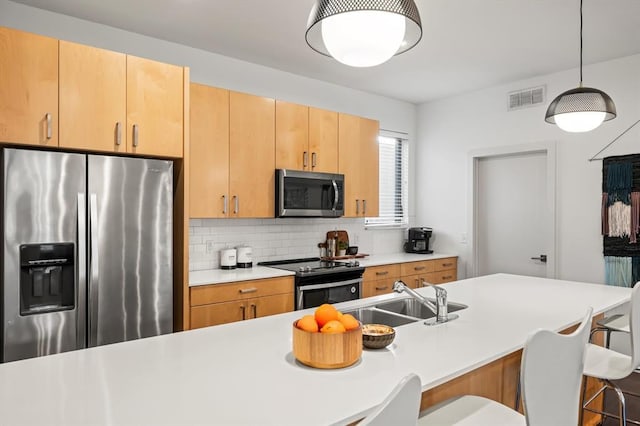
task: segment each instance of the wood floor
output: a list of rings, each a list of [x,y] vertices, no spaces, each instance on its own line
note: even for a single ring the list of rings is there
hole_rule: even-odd
[[[615,382],[623,391],[628,390],[640,394],[640,373],[632,373],[628,378]],[[632,396],[626,396],[627,410],[627,420],[633,420],[640,421],[640,399]],[[606,411],[617,414],[618,410],[618,401],[613,392],[607,390],[605,398],[605,407]],[[603,426],[618,426],[619,424],[618,420],[614,418],[606,418],[602,425]]]

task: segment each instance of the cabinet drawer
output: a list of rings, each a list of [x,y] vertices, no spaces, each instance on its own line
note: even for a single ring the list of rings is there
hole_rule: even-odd
[[[453,269],[448,270],[426,273],[424,278],[428,283],[433,284],[439,284],[454,281],[457,279],[457,270]]]
[[[364,298],[376,296],[391,293],[393,292],[393,285],[396,279],[397,278],[391,278],[387,279],[376,280],[368,281],[363,282],[363,291],[362,298]]]
[[[248,318],[249,313],[245,301],[234,301],[193,307],[191,309],[190,325],[192,329],[240,321]]]
[[[401,264],[401,276],[407,276],[411,275],[422,274],[434,271],[434,265],[433,261],[421,261],[417,262],[410,262]]]
[[[239,282],[235,283],[200,286],[191,288],[191,306],[195,306],[214,303],[237,300],[242,300],[257,297],[287,293],[293,293],[294,287],[294,277],[283,277]]]
[[[447,258],[430,261],[433,265],[432,269],[428,272],[435,271],[439,271],[451,269],[457,269],[457,257],[450,257],[452,258]]]
[[[364,272],[363,277],[364,281],[371,281],[383,279],[398,279],[400,275],[400,268],[398,264],[391,264],[389,265],[384,265],[371,267],[367,267]]]

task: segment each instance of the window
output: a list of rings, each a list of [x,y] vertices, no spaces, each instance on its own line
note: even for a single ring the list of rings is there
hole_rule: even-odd
[[[365,219],[365,227],[408,227],[408,140],[395,134],[384,133],[379,136],[379,217]]]

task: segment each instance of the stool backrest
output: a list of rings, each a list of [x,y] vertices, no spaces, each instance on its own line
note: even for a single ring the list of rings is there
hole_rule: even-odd
[[[528,426],[564,425],[574,425],[578,423],[580,389],[583,372],[585,350],[589,336],[593,309],[589,308],[585,316],[576,331],[569,335],[564,335],[545,330],[539,330],[531,334],[528,338],[523,351],[520,377],[525,411],[526,422]]]
[[[415,426],[417,422],[419,412],[421,396],[421,385],[420,378],[414,374],[409,374],[402,379],[385,399],[375,410],[359,423],[359,426]]]
[[[640,366],[640,282],[637,282],[632,291],[630,306],[629,321],[630,333],[631,337],[632,365],[629,374],[634,370]]]

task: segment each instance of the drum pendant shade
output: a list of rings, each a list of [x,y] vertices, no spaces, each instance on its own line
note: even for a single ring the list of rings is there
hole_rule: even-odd
[[[412,48],[420,41],[422,34],[421,22],[418,10],[413,0],[316,0],[309,17],[305,39],[311,48],[321,54],[332,57],[344,64],[356,67],[368,67],[382,64],[395,55],[402,53]]]

